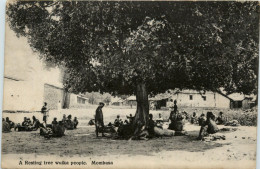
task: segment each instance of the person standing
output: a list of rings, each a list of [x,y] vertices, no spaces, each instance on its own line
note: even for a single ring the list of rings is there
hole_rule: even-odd
[[[48,113],[47,115],[48,109],[47,108],[47,104],[48,103],[44,102],[44,106],[42,107],[41,112],[43,115],[43,120],[45,123],[46,125],[47,123],[47,119]]]
[[[59,101],[57,105],[58,109],[59,112],[62,108],[61,105],[61,101]]]
[[[101,128],[102,138],[104,135],[104,126],[103,115],[102,108],[104,107],[104,103],[100,102],[98,108],[96,109],[95,118],[96,135],[98,137],[99,128],[100,130]]]
[[[169,119],[171,120],[175,118],[172,116],[176,115],[177,111],[178,111],[177,102],[175,99],[173,103],[173,101],[171,98],[170,107],[169,105],[170,109],[171,113],[170,111],[170,116]]]

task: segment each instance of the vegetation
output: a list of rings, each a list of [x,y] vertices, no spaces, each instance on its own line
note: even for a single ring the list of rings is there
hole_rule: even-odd
[[[68,91],[81,92],[108,92],[112,94],[128,95],[135,94],[137,98],[137,108],[136,119],[146,123],[149,114],[148,95],[163,92],[169,89],[183,88],[218,91],[222,87],[229,93],[236,92],[242,92],[246,94],[257,93],[258,53],[259,25],[258,2],[134,2],[68,1],[47,2],[41,1],[17,1],[8,5],[7,14],[10,27],[20,36],[25,36],[33,50],[39,53],[41,57],[47,61],[66,68],[66,77],[64,81],[64,86]]]

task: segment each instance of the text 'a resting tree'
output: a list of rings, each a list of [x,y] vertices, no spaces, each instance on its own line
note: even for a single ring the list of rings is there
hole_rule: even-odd
[[[11,28],[20,36],[25,36],[33,50],[39,53],[41,57],[47,61],[66,68],[66,77],[64,81],[64,86],[67,90],[77,92],[88,92],[92,91],[107,92],[114,94],[135,94],[137,99],[137,108],[136,119],[146,123],[149,111],[148,95],[163,92],[169,89],[184,88],[200,90],[208,90],[217,91],[222,87],[228,92],[241,92],[248,94],[257,92],[258,52],[258,20],[258,2],[124,2],[107,2],[57,1],[53,2],[17,1],[9,4],[7,10],[8,21]]]

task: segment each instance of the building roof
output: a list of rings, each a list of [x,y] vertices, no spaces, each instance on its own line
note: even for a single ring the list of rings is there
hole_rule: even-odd
[[[245,99],[249,99],[253,101],[257,100],[256,99],[256,96],[254,95],[246,95],[238,93],[233,93],[229,95],[228,96],[234,101],[243,101]]]
[[[136,96],[131,96],[126,99],[127,100],[132,101],[136,101]]]
[[[77,95],[77,97],[79,97],[83,99],[87,100],[90,99],[82,95]]]
[[[59,89],[63,90],[63,87],[58,86],[46,83],[43,84],[46,85]]]
[[[245,95],[238,93],[233,93],[229,95],[228,96],[234,101],[241,101],[245,99]]]
[[[14,77],[8,76],[4,76],[4,78],[16,81],[22,81],[24,80],[20,79]]]

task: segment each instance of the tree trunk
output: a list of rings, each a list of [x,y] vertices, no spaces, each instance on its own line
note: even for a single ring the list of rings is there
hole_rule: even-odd
[[[64,91],[64,99],[63,106],[61,106],[65,109],[68,109],[70,104],[70,93],[68,91]]]
[[[148,120],[149,111],[148,94],[146,87],[144,83],[142,83],[137,85],[136,96],[137,105],[137,109],[134,122],[134,125],[137,124],[138,121],[142,122],[142,124],[146,125]]]

